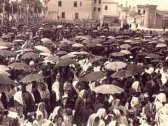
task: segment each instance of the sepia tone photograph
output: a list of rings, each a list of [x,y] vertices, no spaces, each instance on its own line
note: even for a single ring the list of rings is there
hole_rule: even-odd
[[[0,126],[168,126],[168,0],[0,0]]]

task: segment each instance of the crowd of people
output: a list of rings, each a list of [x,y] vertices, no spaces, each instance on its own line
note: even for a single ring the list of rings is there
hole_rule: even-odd
[[[44,23],[37,26],[19,26],[9,28],[1,31],[0,50],[0,125],[7,126],[167,126],[168,124],[168,60],[167,53],[168,55],[168,37],[166,33],[158,33],[154,31],[144,31],[138,30],[134,31],[121,29],[117,30],[109,28],[107,24],[102,27],[92,27],[72,24]]]

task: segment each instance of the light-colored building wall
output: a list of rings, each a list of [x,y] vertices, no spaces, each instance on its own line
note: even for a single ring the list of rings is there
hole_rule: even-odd
[[[79,13],[78,14],[79,19],[91,19],[92,17],[92,0],[50,0],[48,4],[48,11],[47,18],[52,19],[56,19],[54,20],[58,19],[69,20],[74,20],[75,18],[75,13]],[[58,1],[62,1],[62,6],[58,6]],[[62,12],[66,13],[65,14],[65,18],[62,18]],[[77,2],[77,7],[74,7],[74,2]]]
[[[112,2],[112,0],[105,0],[103,1],[102,10],[102,15],[105,16],[119,16],[118,13],[118,2]]]

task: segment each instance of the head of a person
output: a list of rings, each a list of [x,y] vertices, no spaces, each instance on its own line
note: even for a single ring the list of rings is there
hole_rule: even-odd
[[[56,115],[53,122],[57,124],[59,126],[61,126],[63,121],[63,116],[61,115]]]

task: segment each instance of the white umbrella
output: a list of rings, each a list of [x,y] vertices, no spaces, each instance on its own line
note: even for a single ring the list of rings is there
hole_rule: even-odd
[[[126,40],[123,42],[128,43],[133,43],[133,40]]]
[[[0,49],[8,49],[8,47],[6,46],[0,46]]]
[[[0,71],[5,71],[9,70],[8,66],[2,65],[0,65]]]
[[[16,43],[24,42],[26,41],[21,39],[17,39],[12,42]]]
[[[105,65],[105,68],[110,70],[117,71],[120,69],[124,68],[128,65],[126,63],[118,61],[119,62],[115,61],[117,62],[111,62]]]
[[[80,47],[78,48],[85,46],[79,43],[76,43],[71,46],[73,47]]]
[[[63,28],[63,25],[58,25],[57,28]]]
[[[35,48],[43,52],[47,53],[51,53],[49,49],[46,47],[39,45],[40,46],[35,46]]]
[[[128,50],[121,50],[120,52],[125,54],[130,55],[132,53]]]
[[[38,55],[49,57],[54,55],[51,55],[53,54],[43,52]]]
[[[42,38],[41,41],[44,42],[51,42],[52,44],[52,41],[48,38]]]
[[[155,46],[158,48],[161,48],[166,47],[168,46],[164,43],[159,43]]]

